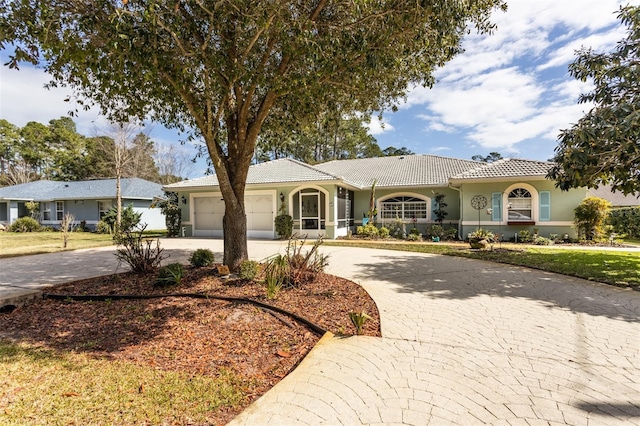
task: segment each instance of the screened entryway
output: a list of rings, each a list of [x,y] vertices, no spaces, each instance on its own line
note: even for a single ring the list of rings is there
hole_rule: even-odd
[[[326,207],[326,195],[323,191],[313,188],[305,188],[294,194],[292,198],[294,225],[294,231],[301,236],[306,236],[310,238],[316,238],[325,234],[327,216]]]

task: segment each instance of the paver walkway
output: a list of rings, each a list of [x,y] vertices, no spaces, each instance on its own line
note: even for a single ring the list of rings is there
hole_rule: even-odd
[[[321,249],[330,255],[329,272],[357,281],[371,294],[380,309],[383,338],[325,336],[298,368],[234,420],[230,425],[346,425],[439,424],[554,425],[640,425],[640,293],[539,271],[458,258],[401,252],[325,246]],[[219,254],[223,246],[220,240],[179,239],[162,241],[172,261],[183,260],[196,248],[210,248]],[[76,268],[90,269],[82,256],[91,256],[95,266],[111,272],[116,268],[111,249],[74,253]],[[37,260],[38,269],[47,270],[46,262],[57,261],[48,267],[48,276],[77,277],[57,269],[56,264],[71,266],[66,254]],[[281,243],[254,241],[249,243],[252,257],[259,260],[283,248]],[[20,259],[14,262],[4,259],[0,289],[6,281],[7,272],[20,273]],[[38,279],[30,271],[31,279],[17,286],[37,285]]]

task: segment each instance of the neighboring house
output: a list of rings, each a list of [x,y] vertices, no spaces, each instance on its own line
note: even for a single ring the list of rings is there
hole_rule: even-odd
[[[397,220],[402,221],[407,231],[415,225],[423,234],[436,222],[434,196],[443,193],[448,215],[443,222],[444,227],[456,227],[462,239],[479,226],[492,230],[508,239],[521,230],[537,228],[542,236],[553,234],[576,236],[573,227],[573,210],[587,195],[586,188],[561,192],[545,177],[552,163],[514,159],[506,159],[488,163],[429,155],[409,155],[403,156],[333,161],[312,166],[292,159],[281,159],[250,166],[245,195],[248,238],[276,238],[274,220],[284,204],[284,211],[294,218],[294,232],[313,238],[322,235],[331,238],[345,236],[361,224],[369,209],[372,184],[376,182],[375,201],[377,225],[388,225]],[[182,212],[182,222],[186,236],[221,237],[224,206],[216,175],[165,185],[164,190],[178,192]]]
[[[26,206],[27,202],[39,202],[39,217],[41,225],[57,227],[67,212],[72,214],[78,222],[85,221],[88,228],[93,228],[101,218],[111,207],[116,205],[116,179],[102,179],[82,181],[55,181],[43,180],[17,185],[0,188],[0,223],[10,224],[18,218],[31,215]],[[122,178],[121,185],[122,207],[133,205],[133,210],[142,214],[140,223],[146,223],[149,230],[155,230],[166,229],[165,218],[159,208],[149,208],[154,198],[163,196],[162,186],[156,183],[137,178]]]
[[[588,189],[588,196],[590,196],[602,198],[610,202],[613,208],[636,207],[640,207],[640,195],[625,195],[620,192],[612,192],[610,185],[601,186],[596,189]]]

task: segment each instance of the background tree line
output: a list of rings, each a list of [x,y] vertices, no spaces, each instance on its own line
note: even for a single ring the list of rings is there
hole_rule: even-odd
[[[193,170],[193,164],[188,153],[176,146],[157,144],[137,126],[114,126],[105,131],[105,135],[89,137],[77,133],[75,122],[70,117],[61,117],[49,121],[48,125],[33,121],[28,123],[23,127],[19,127],[4,119],[0,119],[0,186],[19,184],[42,179],[67,181],[104,178],[127,177],[136,177],[164,184],[175,182],[184,178]]]

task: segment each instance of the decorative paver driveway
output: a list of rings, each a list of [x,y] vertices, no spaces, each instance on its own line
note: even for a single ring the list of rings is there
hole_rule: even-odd
[[[368,337],[326,338],[294,372],[231,423],[236,424],[415,424],[596,425],[640,424],[640,293],[528,269],[450,257],[338,247],[323,247],[330,254],[330,271],[362,283],[378,304],[382,319],[382,339]]]
[[[360,282],[375,299],[380,311],[383,338],[361,337],[325,337],[298,368],[230,424],[265,425],[317,424],[344,425],[408,424],[585,425],[640,425],[640,293],[539,271],[451,257],[354,248],[324,246],[321,250],[330,254],[329,272]],[[115,272],[119,270],[111,249],[100,249],[25,258],[3,259],[4,278],[0,280],[0,288],[32,290],[72,279]],[[171,257],[167,261],[184,261],[195,248],[211,248],[220,259],[221,240],[174,239],[161,242]],[[253,241],[249,243],[250,255],[257,260],[284,249],[282,243]]]

